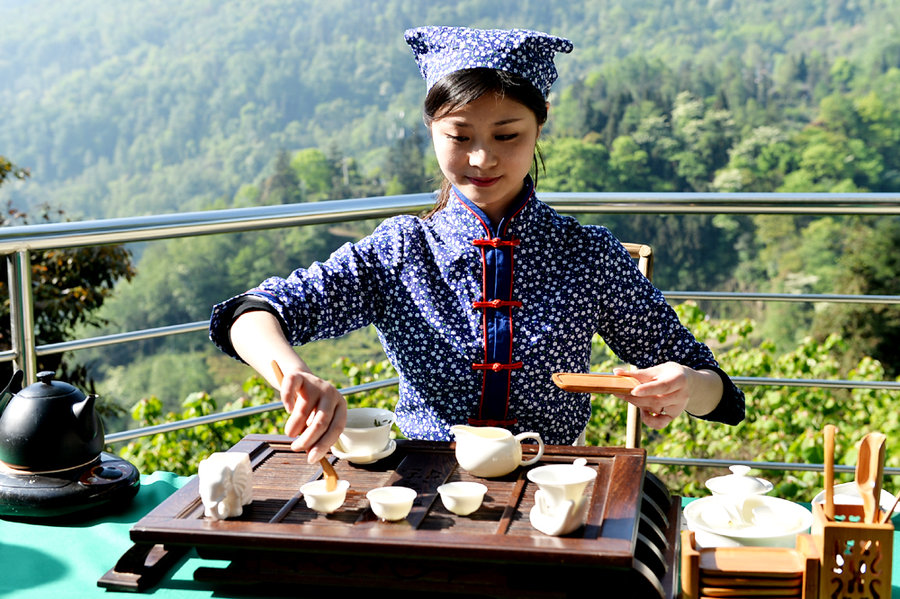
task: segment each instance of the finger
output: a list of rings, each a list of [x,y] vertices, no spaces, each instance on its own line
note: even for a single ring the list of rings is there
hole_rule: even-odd
[[[296,400],[285,425],[285,433],[290,436],[301,435],[313,420],[321,398],[328,392],[329,384],[318,377],[308,376],[299,376],[299,383],[295,394]]]
[[[631,390],[631,394],[637,397],[660,396],[667,395],[676,392],[681,388],[681,384],[677,380],[659,379],[651,379],[653,380],[643,382],[639,384]]]
[[[346,401],[336,390],[320,402],[320,409],[317,409],[304,432],[292,443],[292,449],[296,451],[306,450],[309,454],[308,459],[311,464],[327,454],[330,449],[337,441],[346,423]]]
[[[657,429],[662,429],[675,419],[667,413],[662,413],[647,409],[642,409],[641,412],[643,422],[652,428]]]

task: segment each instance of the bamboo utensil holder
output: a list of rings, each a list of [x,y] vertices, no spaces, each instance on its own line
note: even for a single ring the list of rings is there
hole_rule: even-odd
[[[891,593],[893,525],[889,520],[885,523],[881,523],[885,515],[880,508],[877,512],[876,523],[863,522],[863,507],[859,505],[834,505],[835,519],[829,521],[820,502],[812,505],[814,517],[812,535],[821,560],[819,571],[818,595],[819,599],[849,597],[856,599],[883,597],[890,597]]]

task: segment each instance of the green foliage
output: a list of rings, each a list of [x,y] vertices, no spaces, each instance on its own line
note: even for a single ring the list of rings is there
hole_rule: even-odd
[[[835,461],[844,464],[856,464],[856,445],[864,434],[873,430],[890,430],[900,424],[892,392],[873,389],[846,390],[810,387],[779,387],[760,385],[746,387],[747,419],[736,428],[684,415],[660,432],[644,427],[643,445],[651,456],[821,464],[824,458],[820,431],[827,422],[839,425]],[[798,347],[779,355],[771,343],[754,344],[751,339],[755,323],[749,320],[712,320],[692,302],[675,307],[680,319],[698,337],[717,349],[717,358],[724,369],[734,375],[767,378],[884,380],[884,368],[872,358],[863,358],[851,371],[843,371],[840,364],[846,348],[840,336],[832,335],[822,344],[806,338]],[[193,474],[200,460],[211,452],[225,450],[249,433],[279,434],[285,414],[278,411],[133,440],[120,453],[144,471],[167,470],[186,475]],[[624,437],[626,409],[622,400],[597,395],[586,437],[589,445],[620,445]],[[183,401],[181,414],[167,412],[156,396],[141,400],[132,411],[132,417],[142,428],[168,421],[192,418],[217,412],[216,402],[206,393],[192,393]],[[771,471],[762,474],[775,484],[774,495],[797,501],[809,501],[822,485],[820,473]],[[716,470],[653,464],[652,468],[675,493],[696,497],[708,493],[703,484]],[[397,376],[387,360],[358,363],[342,357],[336,364],[352,387]],[[223,407],[223,411],[275,402],[275,391],[261,378],[253,376],[244,385],[245,396]],[[393,409],[397,400],[396,386],[348,396],[349,406],[371,406]],[[619,362],[600,338],[594,340],[593,371],[609,373]],[[888,438],[887,465],[900,465],[900,441]]]
[[[731,427],[683,415],[660,432],[643,426],[644,446],[651,456],[788,462],[820,464],[824,460],[821,431],[825,423],[837,424],[841,432],[836,443],[836,461],[845,464],[856,464],[855,445],[864,434],[876,430],[890,430],[886,422],[897,422],[894,394],[890,391],[833,389],[804,386],[797,387],[757,385],[744,387],[747,403],[747,418],[739,426]],[[843,370],[840,363],[847,347],[838,335],[830,335],[823,344],[807,337],[797,347],[779,355],[772,343],[753,344],[751,338],[755,324],[751,320],[713,322],[694,305],[688,303],[675,307],[682,321],[697,337],[718,348],[717,358],[725,372],[744,377],[810,379],[884,380],[885,374],[881,364],[870,358],[864,358],[850,371]],[[587,436],[588,444],[620,444],[624,437],[626,409],[622,402],[615,398],[596,397]],[[763,475],[775,484],[774,495],[798,501],[809,501],[823,487],[820,473],[771,471]],[[689,496],[706,495],[704,481],[716,473],[708,469],[655,464],[654,469],[674,491]],[[608,372],[619,363],[600,339],[595,339],[595,372]],[[890,465],[900,464],[900,442],[896,441],[886,451]]]
[[[196,473],[199,462],[213,452],[227,450],[248,434],[278,434],[283,426],[285,412],[277,410],[271,412],[229,420],[224,420],[167,433],[162,433],[133,440],[118,452],[123,457],[133,463],[143,473],[159,470],[169,471],[186,476]],[[219,411],[216,403],[207,393],[198,392],[189,394],[182,404],[180,413],[167,412],[159,398],[152,396],[142,399],[132,408],[132,418],[142,427],[215,414]],[[245,396],[224,405],[221,411],[230,411],[267,404],[277,400],[274,390],[262,378],[252,377],[244,385]]]
[[[249,434],[281,434],[287,414],[278,408],[261,414],[192,427],[169,433],[161,433],[133,440],[118,452],[144,472],[163,470],[186,476],[196,473],[200,461],[211,453],[226,450]],[[204,392],[189,393],[182,403],[178,412],[166,408],[166,403],[154,395],[140,400],[131,410],[131,416],[138,427],[149,427],[168,422],[184,420],[215,414],[220,411],[214,398]],[[396,372],[387,360],[366,362],[358,365],[342,357],[335,365],[353,386],[396,377]],[[276,392],[264,379],[253,375],[243,385],[244,396],[223,405],[221,411],[225,412],[263,405],[278,401]],[[391,386],[363,393],[354,394],[347,398],[349,407],[379,407],[393,410],[397,400],[396,386]]]
[[[120,280],[130,281],[135,274],[131,252],[122,245],[104,245],[100,246],[54,249],[30,252],[33,314],[36,340],[39,345],[65,341],[78,326],[104,324],[105,320],[98,313]],[[93,386],[93,380],[85,368],[71,361],[64,362],[60,354],[51,354],[38,358],[38,369],[56,371],[59,378],[67,380],[76,385]],[[64,212],[45,205],[39,206],[36,218],[18,209],[9,201],[0,222],[0,227],[26,225],[34,221],[48,223],[63,219]],[[12,348],[10,291],[7,279],[3,277],[0,281],[0,298],[4,298],[0,308],[0,347],[8,349]],[[18,167],[0,155],[0,186],[10,179],[23,180],[30,176],[29,170]],[[0,370],[0,377],[7,381],[12,375],[11,364],[5,363]]]

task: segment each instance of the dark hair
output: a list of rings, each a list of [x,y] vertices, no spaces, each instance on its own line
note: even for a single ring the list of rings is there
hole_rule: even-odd
[[[488,93],[495,93],[503,97],[508,97],[524,105],[534,113],[539,127],[546,122],[548,113],[546,100],[538,89],[533,86],[528,80],[508,72],[487,68],[473,68],[452,72],[435,83],[426,96],[424,103],[424,122],[429,127],[436,120],[473,101]],[[444,178],[434,206],[424,218],[428,218],[445,206],[449,198],[451,185],[448,180]],[[533,167],[535,183],[537,179],[538,166],[543,164],[539,151],[536,147]]]

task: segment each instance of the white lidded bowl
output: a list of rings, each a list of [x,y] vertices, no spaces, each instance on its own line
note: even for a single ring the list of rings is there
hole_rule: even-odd
[[[695,533],[696,542],[702,547],[735,547],[740,546],[795,547],[797,534],[808,532],[813,522],[813,515],[807,508],[787,500],[763,495],[715,495],[692,501],[683,509],[687,527]]]
[[[487,491],[487,487],[483,484],[475,482],[463,481],[456,481],[441,485],[437,489],[439,493],[443,504],[449,511],[458,515],[465,516],[474,512],[481,506],[484,496]]]
[[[748,475],[751,467],[744,465],[733,465],[729,467],[732,474],[708,479],[705,484],[714,495],[765,495],[773,489],[773,484],[766,480]]]
[[[342,505],[345,500],[347,491],[349,487],[349,482],[344,479],[339,479],[334,490],[328,491],[326,487],[328,481],[324,479],[320,479],[303,484],[300,488],[307,506],[316,511],[323,513],[330,513],[335,511]]]
[[[366,495],[372,510],[380,519],[388,521],[395,521],[404,519],[409,514],[417,494],[414,489],[400,486],[388,486],[372,489]]]

